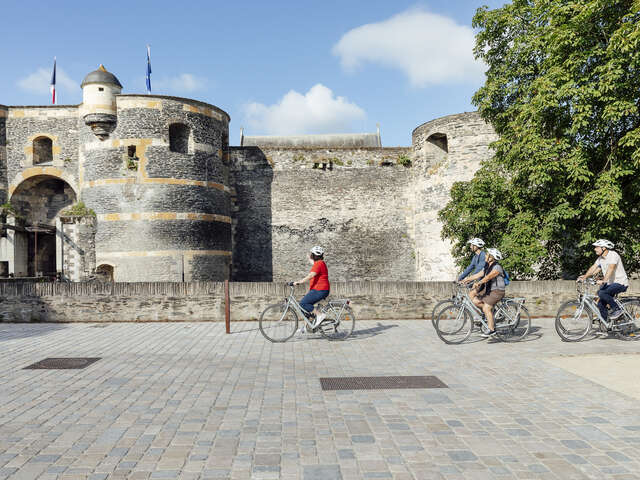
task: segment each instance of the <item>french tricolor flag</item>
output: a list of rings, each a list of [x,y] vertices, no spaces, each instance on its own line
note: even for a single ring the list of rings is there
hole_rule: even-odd
[[[51,81],[50,89],[52,97],[52,104],[56,105],[56,57],[54,57],[54,63]]]

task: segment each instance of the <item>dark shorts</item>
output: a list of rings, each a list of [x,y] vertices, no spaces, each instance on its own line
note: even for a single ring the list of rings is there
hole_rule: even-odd
[[[476,297],[483,302],[493,307],[497,303],[505,296],[505,290],[493,290],[487,295],[483,294]]]

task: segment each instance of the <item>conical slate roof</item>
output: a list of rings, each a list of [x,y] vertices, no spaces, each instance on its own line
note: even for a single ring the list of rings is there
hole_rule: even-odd
[[[84,79],[81,85],[83,87],[88,84],[93,84],[97,83],[102,84],[110,84],[115,85],[122,88],[121,84],[114,74],[108,72],[102,64],[101,64],[98,69],[89,73]]]

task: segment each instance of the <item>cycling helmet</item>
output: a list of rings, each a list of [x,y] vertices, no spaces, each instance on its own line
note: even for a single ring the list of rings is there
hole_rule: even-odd
[[[322,256],[324,253],[324,249],[320,246],[315,246],[311,248],[310,252],[315,255],[318,256]]]
[[[598,247],[602,247],[607,249],[610,250],[614,249],[614,243],[608,240],[604,239],[600,239],[595,242],[591,245]]]
[[[495,248],[489,248],[485,251],[495,259],[498,260],[498,261],[503,259],[503,256],[501,252]]]
[[[473,238],[467,241],[467,243],[478,247],[480,248],[484,247],[485,243],[482,239],[475,237],[477,238]]]

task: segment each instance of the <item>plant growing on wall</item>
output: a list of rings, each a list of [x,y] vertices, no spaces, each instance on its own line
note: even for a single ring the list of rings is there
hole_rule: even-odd
[[[96,214],[94,210],[86,207],[86,205],[81,201],[64,210],[62,213],[63,216],[84,217],[96,217]]]
[[[17,212],[16,208],[9,202],[7,202],[1,205],[0,206],[0,214],[4,216],[9,215],[16,217],[20,217],[20,216]]]
[[[633,0],[583,0],[579,2],[547,0],[537,2],[515,1],[493,10],[483,7],[477,11],[472,24],[479,29],[474,53],[488,65],[485,83],[472,98],[484,119],[490,122],[500,137],[493,145],[495,156],[484,164],[471,181],[454,184],[451,201],[439,214],[444,224],[443,237],[454,240],[454,253],[461,263],[468,253],[464,241],[476,235],[505,252],[504,266],[522,277],[536,275],[542,278],[573,277],[593,262],[592,242],[598,238],[609,238],[623,255],[628,273],[640,271],[640,75],[640,4]]]
[[[126,160],[126,166],[128,170],[132,170],[134,171],[138,169],[138,167],[139,159],[134,157],[128,157],[127,155]]]
[[[402,154],[397,157],[397,164],[398,164],[405,167],[411,167],[412,163],[411,159],[406,155]]]

